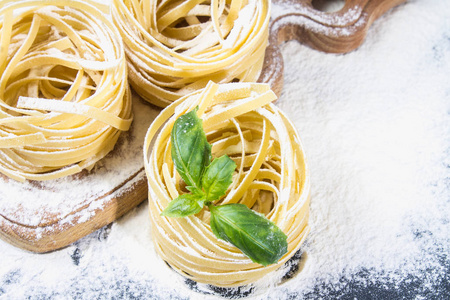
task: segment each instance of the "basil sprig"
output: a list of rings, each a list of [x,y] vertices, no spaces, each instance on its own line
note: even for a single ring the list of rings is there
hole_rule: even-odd
[[[287,251],[287,237],[277,226],[263,215],[255,212],[242,204],[229,204],[217,206],[212,203],[223,196],[232,182],[232,176],[236,166],[235,162],[226,155],[216,158],[211,163],[211,146],[207,141],[203,126],[202,121],[197,115],[196,109],[179,117],[175,122],[171,135],[172,148],[171,153],[175,167],[187,186],[186,187],[191,193],[182,194],[170,202],[168,206],[160,215],[170,217],[184,217],[195,214],[201,211],[206,204],[211,212],[210,225],[215,237],[229,242],[238,248],[253,261],[264,266],[276,263]]]

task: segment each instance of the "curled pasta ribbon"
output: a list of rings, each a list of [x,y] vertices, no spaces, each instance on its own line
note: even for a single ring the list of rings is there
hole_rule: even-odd
[[[148,130],[144,146],[144,157],[149,189],[149,207],[152,226],[152,236],[157,252],[174,270],[187,277],[198,282],[225,287],[238,286],[251,283],[283,265],[299,249],[308,233],[310,181],[309,174],[300,140],[294,126],[282,112],[270,102],[277,98],[268,85],[252,83],[234,83],[219,85],[209,83],[206,88],[186,96],[169,106],[157,117]],[[262,214],[272,221],[287,235],[288,251],[278,263],[264,267],[253,262],[234,246],[215,237],[209,225],[209,212],[206,208],[196,215],[183,218],[171,218],[159,216],[172,200],[184,192],[182,180],[176,170],[171,157],[171,141],[170,136],[175,120],[198,106],[198,116],[203,119],[203,125],[208,140],[212,145],[213,158],[226,154],[235,161],[237,166],[233,177],[233,181],[224,197],[216,204],[241,203]]]
[[[70,175],[93,167],[95,163],[112,150],[121,132],[128,130],[132,122],[131,97],[127,81],[126,61],[123,46],[118,33],[111,21],[106,18],[107,7],[91,1],[48,0],[44,1],[30,0],[15,1],[3,0],[0,11],[0,172],[16,180],[48,180]]]
[[[268,41],[268,28],[270,16],[270,0],[169,0],[165,1],[155,0],[113,0],[112,12],[113,18],[124,40],[129,70],[129,79],[132,86],[143,98],[155,105],[165,107],[186,94],[205,87],[210,79],[216,83],[241,82],[255,82],[259,77],[263,65],[265,51]]]

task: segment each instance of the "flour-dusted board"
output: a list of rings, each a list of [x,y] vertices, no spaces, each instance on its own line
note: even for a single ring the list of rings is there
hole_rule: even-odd
[[[160,110],[144,103],[135,95],[133,100],[134,122],[129,132],[122,134],[114,150],[91,170],[67,178],[42,182],[28,181],[24,183],[17,182],[4,176],[0,176],[0,237],[15,246],[35,252],[47,252],[67,246],[80,238],[112,222],[147,198],[147,184],[143,167],[142,146],[147,129]],[[316,49],[327,52],[343,53],[354,50],[362,43],[368,29],[375,19],[391,8],[406,0],[347,0],[340,11],[329,13],[323,12],[314,8],[310,0],[272,0],[272,18],[270,28],[270,45],[267,50],[265,64],[259,81],[269,83],[274,91],[280,95],[283,82],[283,60],[277,45],[283,42],[295,39]]]
[[[23,183],[1,176],[0,181],[0,234],[3,239],[16,246],[35,252],[46,252],[63,247],[100,228],[113,221],[147,198],[147,184],[143,167],[142,146],[146,131],[152,121],[158,113],[157,109],[146,104],[134,95],[134,122],[129,132],[121,135],[115,149],[96,165],[90,172],[86,171],[76,175],[60,179],[41,182],[29,181]]]

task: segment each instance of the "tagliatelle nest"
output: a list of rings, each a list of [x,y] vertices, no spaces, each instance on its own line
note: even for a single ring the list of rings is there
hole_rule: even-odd
[[[0,9],[0,172],[17,180],[45,180],[70,175],[93,167],[95,163],[113,149],[121,131],[128,130],[132,120],[131,113],[131,99],[127,81],[126,62],[123,46],[118,33],[113,24],[105,17],[106,7],[90,1],[48,0],[44,1],[28,0],[18,1],[4,0]]]
[[[154,121],[148,131],[144,146],[145,165],[149,186],[149,207],[152,226],[152,235],[158,254],[179,273],[195,281],[224,287],[245,285],[254,282],[268,273],[282,266],[301,246],[309,230],[308,224],[310,183],[303,150],[297,133],[292,124],[282,112],[270,102],[277,98],[268,85],[251,83],[233,83],[221,85],[209,83],[206,88],[184,97],[166,108]],[[202,120],[207,139],[212,145],[213,158],[226,154],[234,160],[237,165],[232,183],[226,195],[216,204],[241,203],[258,212],[262,213],[273,222],[287,235],[288,253],[276,264],[265,267],[253,262],[234,246],[215,237],[209,225],[209,211],[204,209],[196,215],[183,218],[169,218],[159,216],[172,199],[186,192],[172,160],[170,134],[175,121],[182,115],[198,107],[198,115]]]
[[[259,77],[263,64],[265,51],[268,41],[268,28],[270,16],[270,0],[170,0],[166,1],[132,0],[113,0],[112,16],[124,40],[128,63],[130,83],[143,98],[157,106],[164,107],[188,93],[205,87],[209,80],[219,83],[225,83],[235,81],[255,82]]]

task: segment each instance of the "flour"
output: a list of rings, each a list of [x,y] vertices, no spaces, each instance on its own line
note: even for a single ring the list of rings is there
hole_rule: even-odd
[[[240,36],[248,36],[241,32],[248,28],[253,20],[252,20],[255,15],[255,11],[257,7],[257,4],[255,0],[249,2],[246,6],[239,11],[238,18],[234,21],[234,25],[229,34],[226,38],[222,43],[223,48],[228,48],[230,49],[234,47]],[[260,10],[263,8],[259,8]]]
[[[413,2],[394,10],[395,14],[384,17],[383,24],[376,24],[361,48],[346,55],[325,55],[293,43],[283,46],[283,57],[289,58],[285,68],[285,88],[277,104],[293,119],[305,145],[312,176],[311,214],[312,232],[306,250],[310,258],[298,284],[303,286],[313,278],[338,288],[342,277],[364,269],[388,274],[384,280],[389,283],[409,276],[417,276],[429,283],[440,276],[445,276],[441,258],[449,253],[449,210],[448,170],[450,130],[448,70],[444,71],[441,64],[448,64],[450,44],[438,29],[440,22],[449,23],[438,18],[425,29],[410,28],[412,22],[401,23],[407,19],[414,20],[411,14],[420,14],[421,4]],[[450,10],[435,1],[434,6],[448,16]],[[415,45],[407,48],[401,44],[414,37]],[[437,46],[446,48],[439,51],[439,58],[435,54]],[[389,23],[396,24],[394,32],[390,32]]]
[[[285,1],[273,1],[271,16],[274,21],[271,30],[278,33],[279,28],[286,26],[288,24],[307,28],[313,32],[324,34],[330,36],[347,36],[353,34],[358,27],[362,26],[366,22],[367,15],[362,12],[362,6],[355,5],[346,9],[345,13],[333,13],[335,9],[340,10],[340,2],[328,4],[324,4],[323,11],[314,8],[304,3],[299,5],[299,1],[287,0]]]
[[[41,182],[28,181],[23,183],[14,181],[3,176],[0,182],[0,214],[10,220],[26,226],[42,226],[53,222],[53,218],[64,219],[63,223],[83,222],[89,220],[94,214],[96,209],[101,208],[112,197],[102,196],[106,194],[143,168],[142,155],[142,142],[149,125],[159,110],[154,109],[136,99],[134,107],[134,115],[138,122],[134,122],[129,132],[123,133],[113,153],[107,156],[96,165],[92,171],[86,172],[81,176],[77,175],[49,181]],[[89,202],[98,197],[103,197],[100,201]],[[143,178],[143,171],[134,179]],[[74,211],[79,213],[71,216]]]
[[[145,203],[112,224],[59,251],[42,255],[28,253],[1,241],[2,264],[0,268],[0,298],[11,299],[30,298],[70,298],[81,299],[108,298],[210,299],[215,295],[238,298],[244,296],[260,299],[442,299],[447,295],[450,270],[449,192],[450,164],[450,87],[449,83],[450,57],[450,8],[445,1],[411,1],[388,13],[373,24],[361,48],[344,55],[324,54],[293,42],[283,45],[282,52],[285,59],[285,72],[283,93],[276,104],[286,113],[296,126],[305,148],[311,174],[311,233],[303,249],[286,268],[272,274],[254,285],[230,290],[217,289],[188,282],[169,268],[157,255],[150,237],[151,230],[147,207]],[[135,116],[135,124],[146,118],[143,113]],[[292,278],[278,284],[287,271]]]

